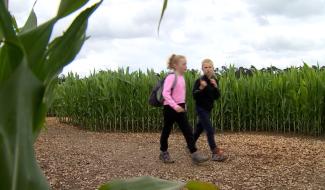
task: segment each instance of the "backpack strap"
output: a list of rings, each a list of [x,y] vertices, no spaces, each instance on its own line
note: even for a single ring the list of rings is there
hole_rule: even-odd
[[[173,73],[175,76],[171,90],[171,94],[173,94],[173,91],[177,84],[178,79],[178,75],[175,73]]]

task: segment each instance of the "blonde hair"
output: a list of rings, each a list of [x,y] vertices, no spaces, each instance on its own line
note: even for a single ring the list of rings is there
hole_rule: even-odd
[[[175,69],[175,65],[178,64],[179,60],[182,59],[186,59],[186,57],[182,55],[180,55],[172,54],[168,60],[167,64],[167,68],[173,70],[171,69]]]
[[[212,64],[210,65],[214,66],[214,64],[212,60],[210,59],[204,59],[202,62],[202,68],[204,64]]]

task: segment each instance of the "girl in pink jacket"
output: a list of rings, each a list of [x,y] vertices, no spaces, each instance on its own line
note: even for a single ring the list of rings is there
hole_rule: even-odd
[[[185,138],[192,159],[194,163],[201,163],[207,161],[208,157],[201,155],[197,150],[194,139],[192,127],[190,125],[187,118],[186,109],[186,85],[185,80],[183,76],[187,69],[186,57],[181,55],[172,55],[168,62],[168,68],[174,72],[167,76],[164,82],[163,90],[164,104],[163,112],[164,118],[164,124],[160,140],[160,148],[161,152],[159,158],[165,163],[174,163],[170,156],[168,152],[168,139],[174,123],[176,122],[181,130]],[[177,83],[173,89],[173,85],[176,77]]]

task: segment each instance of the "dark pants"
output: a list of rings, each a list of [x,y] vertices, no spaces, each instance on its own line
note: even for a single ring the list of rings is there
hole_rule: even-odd
[[[215,132],[214,127],[213,129],[212,124],[210,118],[210,112],[202,108],[198,107],[196,107],[197,114],[199,119],[195,130],[194,135],[195,142],[197,141],[203,131],[205,130],[206,132],[208,143],[212,152],[213,151],[217,148],[215,147],[217,147],[214,136]]]
[[[169,106],[164,106],[163,114],[164,116],[164,126],[162,130],[160,141],[161,146],[160,149],[162,151],[167,151],[168,147],[168,139],[172,129],[174,123],[176,122],[181,130],[185,139],[187,143],[187,147],[188,147],[191,153],[193,153],[197,151],[195,144],[192,127],[190,125],[188,121],[186,112],[184,113],[177,113],[174,109]],[[185,104],[181,104],[180,106],[185,107]]]

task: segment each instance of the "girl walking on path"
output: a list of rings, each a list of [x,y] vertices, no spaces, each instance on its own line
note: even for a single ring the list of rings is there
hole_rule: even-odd
[[[172,55],[168,62],[168,68],[174,72],[168,75],[165,79],[163,89],[164,105],[163,112],[164,120],[164,124],[160,140],[160,148],[161,152],[159,158],[165,163],[174,163],[168,151],[168,139],[172,129],[174,123],[176,122],[181,130],[183,135],[184,136],[189,150],[191,154],[192,161],[195,163],[201,163],[207,161],[209,158],[202,155],[198,152],[196,147],[192,129],[188,121],[186,110],[186,85],[185,80],[183,76],[187,69],[187,65],[185,56],[179,55]],[[176,81],[176,84],[173,83]]]
[[[205,59],[202,63],[202,70],[204,75],[197,79],[194,85],[193,92],[193,96],[195,100],[196,106],[196,110],[198,117],[198,121],[196,129],[194,133],[194,138],[195,142],[197,141],[203,131],[205,131],[207,136],[208,143],[210,147],[212,154],[212,161],[223,161],[228,158],[223,154],[223,150],[218,147],[215,141],[215,130],[212,125],[210,118],[212,109],[213,109],[214,101],[220,97],[220,93],[217,80],[214,75],[214,69],[213,62],[209,59]]]

